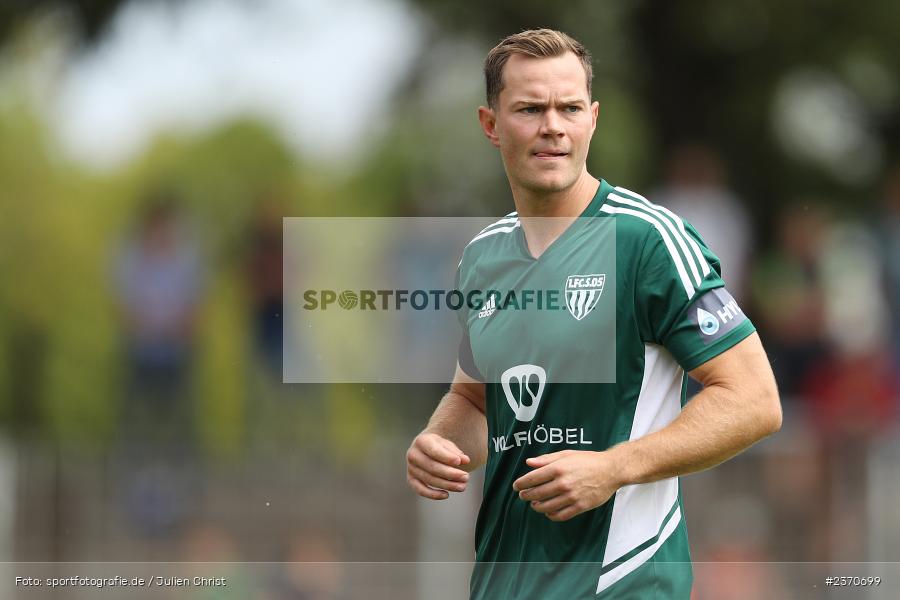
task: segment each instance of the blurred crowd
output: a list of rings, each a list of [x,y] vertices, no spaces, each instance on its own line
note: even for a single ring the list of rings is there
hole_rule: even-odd
[[[676,149],[668,160],[664,183],[654,198],[691,222],[722,261],[724,280],[759,330],[773,367],[782,397],[785,417],[783,431],[751,452],[748,460],[684,480],[695,561],[754,563],[755,567],[725,566],[726,571],[699,571],[697,597],[746,598],[779,595],[779,569],[772,563],[795,561],[822,562],[884,560],[898,549],[896,544],[878,547],[870,543],[887,515],[875,513],[879,448],[898,438],[897,419],[900,402],[900,222],[900,166],[886,172],[876,201],[804,197],[784,199],[775,215],[755,214],[753,200],[730,187],[724,160],[711,148],[689,143]],[[704,516],[690,510],[693,499],[717,498]]]
[[[784,430],[738,464],[684,479],[695,561],[761,562],[726,578],[698,579],[698,590],[714,591],[717,598],[746,598],[767,561],[828,561],[870,558],[867,536],[872,527],[868,462],[874,445],[896,437],[900,378],[900,166],[887,172],[869,212],[842,200],[813,197],[786,198],[775,214],[763,214],[731,183],[725,159],[711,147],[693,143],[677,146],[665,161],[660,184],[647,195],[690,221],[721,260],[726,284],[759,329],[777,377],[786,415]],[[118,314],[122,380],[109,501],[125,529],[109,535],[129,537],[138,547],[157,548],[140,556],[159,557],[181,546],[191,562],[257,559],[261,551],[220,494],[247,494],[250,490],[227,490],[228,477],[216,480],[198,441],[203,419],[194,378],[203,343],[200,333],[218,260],[239,266],[247,345],[241,380],[246,382],[244,465],[253,470],[253,457],[283,458],[297,436],[328,428],[323,389],[282,384],[282,216],[289,216],[285,204],[265,195],[258,199],[240,243],[223,258],[204,246],[205,234],[173,188],[149,189],[131,225],[111,242],[110,288]],[[268,528],[274,537],[262,554],[273,561],[416,559],[415,526],[399,532],[393,524],[406,522],[414,503],[398,474],[390,501],[376,509],[364,504],[356,518],[365,523],[362,534],[344,530],[342,498],[333,499],[331,527]],[[287,566],[272,572],[265,598],[340,598],[338,571]],[[404,426],[411,437],[440,393],[431,389],[421,412],[408,416]],[[313,478],[335,476],[308,459],[289,464]],[[390,554],[364,555],[388,539],[396,539]],[[709,510],[690,509],[692,502],[711,497],[720,499]],[[415,265],[412,252],[400,253]],[[280,518],[294,519],[289,509]]]
[[[445,391],[443,384],[285,384],[282,358],[318,369],[322,344],[305,335],[284,337],[284,269],[309,281],[322,261],[283,243],[283,216],[495,216],[511,210],[500,158],[471,119],[484,90],[477,76],[486,51],[506,34],[538,25],[565,29],[591,49],[601,120],[587,163],[593,174],[633,190],[685,217],[720,259],[727,286],[757,327],[777,378],[785,413],[783,430],[724,465],[681,479],[699,597],[725,600],[806,596],[810,581],[792,581],[786,572],[791,561],[900,561],[900,189],[899,137],[900,53],[896,1],[828,3],[815,16],[772,3],[508,2],[361,1],[350,12],[316,2],[165,2],[56,0],[0,3],[0,389],[0,564],[52,561],[219,563],[230,588],[172,592],[172,597],[271,600],[427,598],[467,582],[438,561],[471,559],[470,532],[478,505],[478,474],[459,502],[425,506],[405,486],[402,455]],[[379,261],[429,287],[442,287],[434,257],[448,252],[427,233],[388,245]],[[436,329],[409,324],[389,333],[409,352],[410,370],[433,364]],[[385,352],[384,337],[356,333],[359,353]]]

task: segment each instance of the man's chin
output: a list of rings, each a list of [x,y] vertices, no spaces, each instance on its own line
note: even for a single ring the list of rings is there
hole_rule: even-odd
[[[564,191],[571,188],[577,178],[566,177],[547,177],[529,181],[525,186],[533,192],[542,193],[554,193]]]

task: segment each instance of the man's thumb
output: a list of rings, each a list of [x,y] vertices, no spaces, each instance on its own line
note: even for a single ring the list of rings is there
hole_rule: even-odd
[[[454,453],[458,455],[460,462],[459,464],[467,464],[470,462],[470,458],[455,444],[451,441],[443,437],[444,444],[447,449]]]

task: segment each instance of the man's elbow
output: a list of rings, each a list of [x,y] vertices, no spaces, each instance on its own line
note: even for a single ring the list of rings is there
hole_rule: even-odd
[[[765,437],[773,434],[781,429],[783,417],[781,403],[778,391],[774,381],[770,385],[765,387],[762,391],[759,406],[763,407],[759,421],[760,421],[761,437]]]

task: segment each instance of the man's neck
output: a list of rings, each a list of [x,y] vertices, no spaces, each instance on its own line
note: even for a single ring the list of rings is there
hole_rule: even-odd
[[[514,202],[517,210],[529,250],[533,257],[537,258],[582,214],[596,194],[601,183],[584,170],[578,180],[570,188],[558,192],[539,194],[529,190],[513,189]]]
[[[574,184],[567,189],[555,192],[541,192],[513,186],[512,191],[515,207],[520,217],[556,217],[563,218],[568,217],[575,218],[582,214],[595,195],[601,183],[584,170]]]

